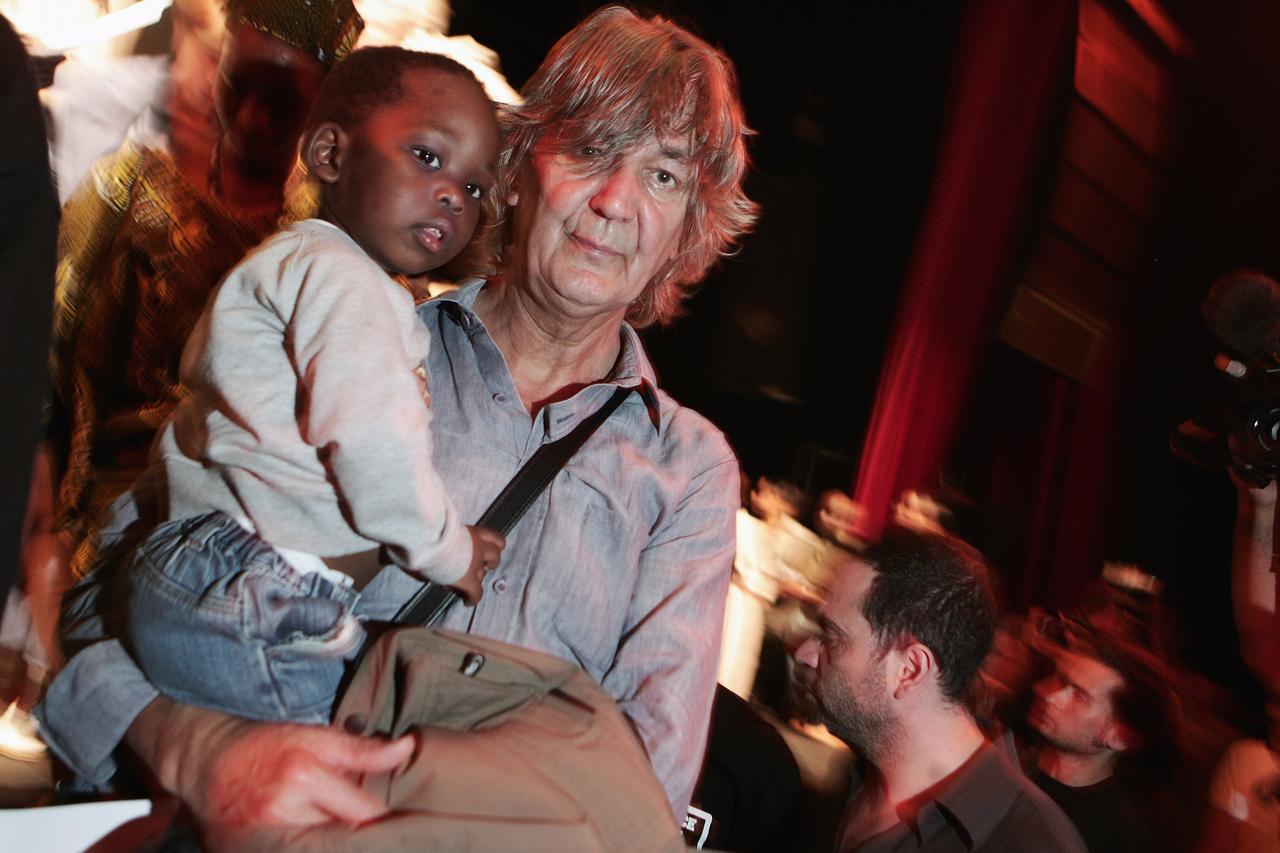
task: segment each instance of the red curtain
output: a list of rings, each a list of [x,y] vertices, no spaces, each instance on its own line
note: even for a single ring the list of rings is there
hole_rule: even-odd
[[[1074,0],[976,0],[962,15],[947,111],[933,186],[905,279],[863,451],[854,495],[867,508],[870,525],[880,528],[902,489],[933,485],[944,462],[993,333],[994,321],[1006,302],[1044,166],[1056,156],[1055,122],[1071,92],[1071,62],[1074,54],[1076,7]]]
[[[1006,347],[986,359],[980,390],[965,428],[966,438],[956,452],[971,466],[980,465],[974,493],[992,523],[978,532],[989,534],[991,542],[976,541],[1004,572],[1007,603],[1017,612],[1034,603],[1056,607],[1076,604],[1092,578],[1097,578],[1105,552],[1105,539],[1116,500],[1119,433],[1115,420],[1117,402],[1115,377],[1101,377],[1096,387],[1085,387]]]

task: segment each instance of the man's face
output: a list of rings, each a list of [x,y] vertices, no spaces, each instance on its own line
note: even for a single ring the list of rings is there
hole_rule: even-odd
[[[563,317],[592,318],[622,314],[677,251],[689,201],[694,191],[695,172],[679,141],[653,138],[618,153],[599,148],[565,149],[549,135],[535,145],[517,183],[513,261],[530,296]]]
[[[874,575],[873,568],[855,559],[843,570],[820,613],[821,636],[805,640],[795,654],[796,661],[808,670],[808,676],[800,676],[812,695],[824,723],[837,737],[866,754],[874,756],[896,735],[897,721],[894,715],[886,661],[862,609]]]
[[[222,140],[242,161],[270,167],[293,158],[299,137],[324,75],[324,68],[317,59],[298,48],[244,25],[237,25],[227,31],[214,91],[216,111],[223,133]]]
[[[1035,697],[1028,721],[1051,746],[1064,751],[1084,755],[1095,754],[1113,748],[1115,725],[1113,718],[1112,695],[1123,683],[1120,674],[1094,658],[1069,649],[1060,649],[1055,656],[1055,673],[1034,686]]]
[[[479,220],[483,200],[492,184],[498,145],[498,133],[493,107],[477,84],[463,77],[435,70],[407,70],[402,80],[404,95],[397,102],[376,107],[359,127],[343,130],[349,140],[336,182],[328,189],[326,211],[388,272],[415,275],[437,268],[453,259],[471,240]]]

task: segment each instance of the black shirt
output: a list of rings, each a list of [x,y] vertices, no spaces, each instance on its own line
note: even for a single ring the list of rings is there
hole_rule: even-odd
[[[1031,773],[1031,779],[1054,800],[1075,825],[1091,853],[1142,853],[1149,849],[1149,830],[1137,805],[1114,776],[1092,785],[1080,787],[1068,786],[1037,770]]]

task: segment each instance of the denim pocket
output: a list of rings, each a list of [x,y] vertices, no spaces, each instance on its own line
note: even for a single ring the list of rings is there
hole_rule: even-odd
[[[325,723],[348,659],[360,645],[364,633],[353,612],[358,593],[319,574],[300,574],[266,543],[225,516],[216,514],[192,521],[161,525],[138,551],[131,568],[127,634],[146,676],[169,696],[248,718]]]

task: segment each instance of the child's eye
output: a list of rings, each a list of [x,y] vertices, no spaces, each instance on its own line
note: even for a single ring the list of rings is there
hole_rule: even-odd
[[[412,150],[413,155],[424,165],[430,168],[439,169],[441,164],[439,156],[429,149],[418,147],[414,147]]]
[[[485,189],[479,185],[474,183],[467,183],[464,190],[474,199],[479,200],[483,198],[485,194]]]

